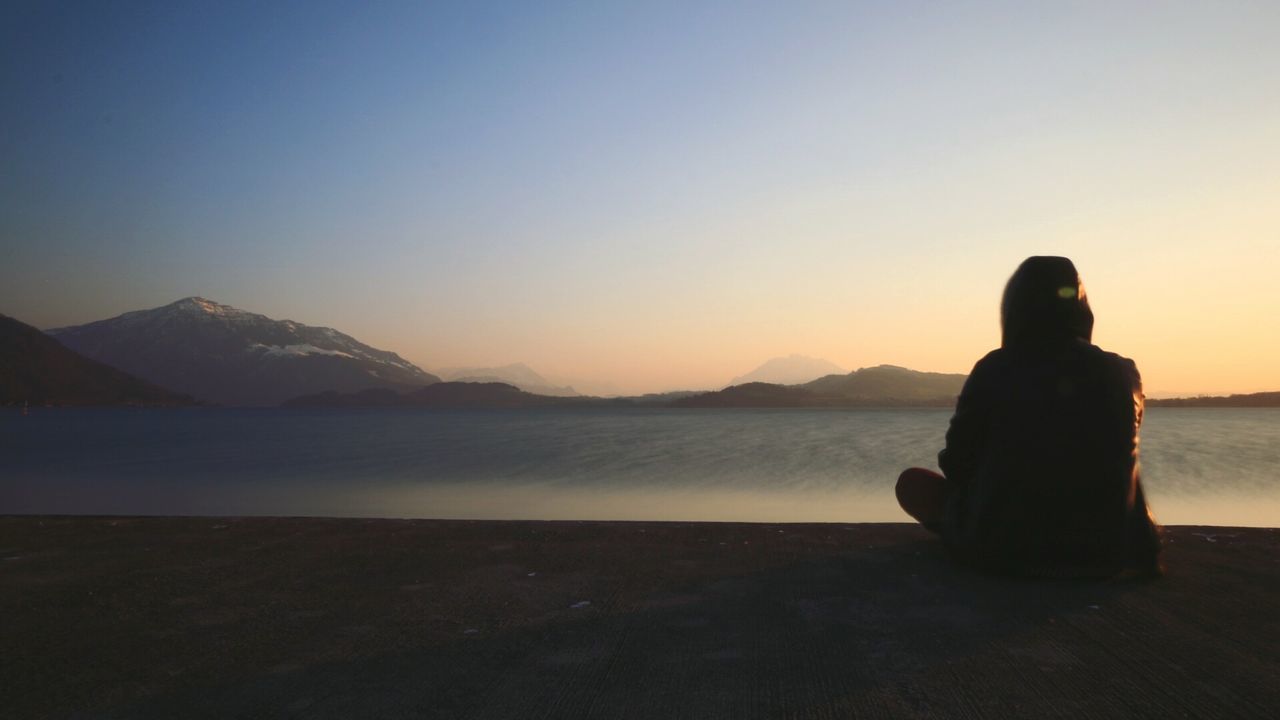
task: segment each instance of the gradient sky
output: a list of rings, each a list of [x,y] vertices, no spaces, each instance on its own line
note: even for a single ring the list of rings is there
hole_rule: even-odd
[[[0,311],[41,327],[81,323],[197,295],[276,317],[335,327],[428,367],[524,362],[555,379],[631,392],[718,386],[773,356],[802,352],[852,368],[882,363],[960,373],[999,341],[997,307],[1004,280],[1027,254],[1062,254],[1077,261],[1097,314],[1096,343],[1136,359],[1151,395],[1280,390],[1280,3],[803,3],[372,3],[5,2],[0,26]]]

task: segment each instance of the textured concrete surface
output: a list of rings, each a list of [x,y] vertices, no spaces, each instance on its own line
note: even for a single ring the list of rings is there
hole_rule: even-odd
[[[0,707],[5,717],[296,718],[412,717],[443,718],[1119,718],[1124,717],[1271,718],[1280,704],[1280,532],[1266,529],[1180,527],[1168,529],[1167,577],[1151,582],[1021,581],[980,576],[953,566],[926,532],[909,525],[498,522],[282,519],[0,517]]]

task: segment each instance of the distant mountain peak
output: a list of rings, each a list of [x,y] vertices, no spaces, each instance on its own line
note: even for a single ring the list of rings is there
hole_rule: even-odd
[[[730,385],[740,385],[755,382],[759,382],[782,385],[792,385],[805,383],[827,375],[846,374],[846,370],[827,360],[793,353],[787,356],[771,358],[750,372],[730,380]]]
[[[236,311],[236,308],[218,303],[199,296],[190,296],[171,303],[171,305],[181,307],[188,307],[210,313],[215,314],[219,314],[228,311]]]
[[[176,301],[160,310],[171,309],[175,311],[213,316],[250,315],[247,312],[231,306],[218,303],[199,296],[191,296]]]

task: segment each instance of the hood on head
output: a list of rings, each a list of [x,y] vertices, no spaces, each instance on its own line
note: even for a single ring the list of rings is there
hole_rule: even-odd
[[[1002,345],[1006,347],[1015,344],[1074,339],[1090,342],[1094,318],[1076,268],[1067,257],[1033,256],[1022,262],[1006,284],[1001,307]]]

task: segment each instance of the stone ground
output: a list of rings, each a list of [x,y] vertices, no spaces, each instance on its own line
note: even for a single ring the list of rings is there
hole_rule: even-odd
[[[94,518],[0,517],[0,715],[11,718],[1167,718],[1275,718],[1280,703],[1280,530],[1191,527],[1168,528],[1167,577],[1153,581],[1022,581],[977,575],[949,564],[936,540],[911,525],[419,521],[338,519]]]

